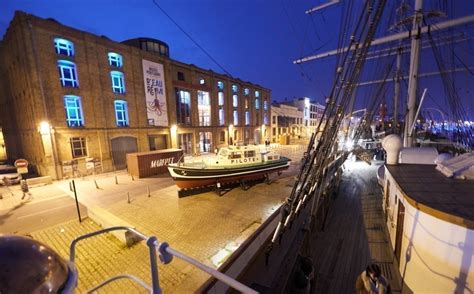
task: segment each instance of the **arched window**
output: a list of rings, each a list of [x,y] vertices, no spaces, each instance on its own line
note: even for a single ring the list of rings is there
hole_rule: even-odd
[[[114,67],[121,68],[123,65],[123,60],[122,55],[119,54],[114,52],[110,52],[109,51],[108,56],[109,65]]]
[[[74,56],[74,44],[70,41],[65,39],[59,38],[55,38],[54,41],[55,50],[57,54],[61,55],[72,56],[70,57]]]

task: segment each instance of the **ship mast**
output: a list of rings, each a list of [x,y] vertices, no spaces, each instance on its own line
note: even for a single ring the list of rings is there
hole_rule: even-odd
[[[416,31],[416,35],[412,35],[411,46],[410,69],[409,73],[408,92],[407,107],[408,105],[408,112],[407,116],[405,120],[404,137],[404,147],[413,147],[414,142],[413,133],[410,129],[413,124],[415,117],[416,96],[418,83],[417,79],[419,67],[420,48],[421,34],[421,24],[423,17],[422,9],[423,5],[423,0],[415,0],[415,13],[413,18],[413,22],[412,31]]]

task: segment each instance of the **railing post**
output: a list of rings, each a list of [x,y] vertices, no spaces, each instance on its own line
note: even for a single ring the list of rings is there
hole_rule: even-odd
[[[157,259],[155,243],[158,243],[156,237],[154,236],[150,236],[147,241],[147,245],[149,248],[150,261],[152,280],[152,284],[153,294],[161,294],[162,292],[159,283],[159,277],[158,272]]]

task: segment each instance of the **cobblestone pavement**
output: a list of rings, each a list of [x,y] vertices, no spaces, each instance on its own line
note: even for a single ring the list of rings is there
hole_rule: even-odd
[[[162,242],[168,242],[170,246],[214,268],[221,263],[278,208],[291,191],[298,165],[305,146],[286,146],[278,148],[282,155],[292,158],[291,168],[270,185],[263,183],[256,184],[246,191],[236,188],[219,197],[213,191],[178,199],[176,186],[169,177],[150,178],[131,181],[125,173],[108,174],[77,180],[76,184],[80,192],[79,199],[86,204],[98,204],[113,214],[126,221],[147,235],[154,235]],[[79,273],[78,293],[82,293],[105,279],[114,275],[127,273],[135,275],[150,285],[149,255],[146,247],[142,242],[130,248],[125,247],[112,236],[98,236],[78,244],[77,257]],[[159,273],[161,286],[165,292],[182,293],[194,292],[202,283],[208,279],[209,275],[175,258],[169,265],[160,265]],[[67,259],[70,241],[79,236],[100,228],[89,219],[80,224],[76,220],[31,233],[33,237],[51,246]],[[106,292],[140,292],[140,288],[128,281],[117,281],[106,287]],[[68,182],[64,181],[58,185],[65,193],[69,193]],[[131,190],[131,203],[127,203],[126,192]],[[115,175],[118,177],[119,185],[114,184]],[[98,183],[99,189],[96,188],[94,182]],[[148,198],[148,188],[151,194]]]

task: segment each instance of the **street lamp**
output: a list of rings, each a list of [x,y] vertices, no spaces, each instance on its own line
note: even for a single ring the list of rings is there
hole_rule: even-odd
[[[41,135],[50,135],[51,131],[51,127],[49,123],[46,121],[41,121],[39,125],[39,131]]]

